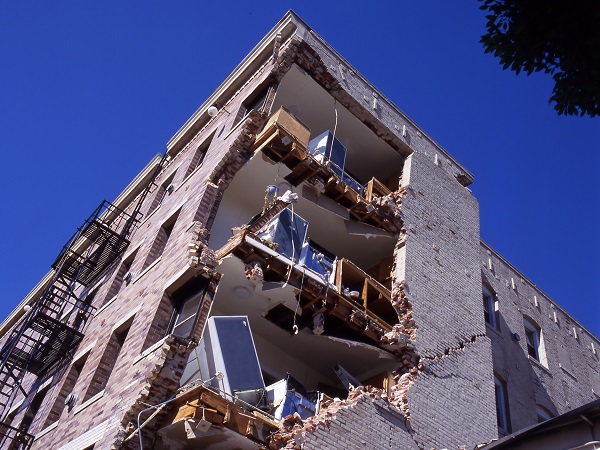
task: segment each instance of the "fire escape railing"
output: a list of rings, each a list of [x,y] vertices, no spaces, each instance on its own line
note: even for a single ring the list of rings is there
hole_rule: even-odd
[[[0,349],[0,448],[29,449],[34,437],[28,433],[28,427],[15,428],[6,420],[18,390],[27,396],[21,385],[26,372],[39,376],[43,374],[77,347],[83,339],[86,325],[95,309],[85,294],[125,251],[130,243],[129,239],[139,221],[141,207],[166,161],[165,155],[156,168],[150,180],[139,196],[132,212],[128,213],[107,201],[103,201],[63,247],[52,266],[54,276],[34,302],[28,305],[25,313],[14,327]]]

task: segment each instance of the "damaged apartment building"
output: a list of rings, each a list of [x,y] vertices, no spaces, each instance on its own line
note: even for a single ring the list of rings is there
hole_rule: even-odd
[[[478,203],[469,189],[474,177],[428,136],[291,11],[263,39],[167,144],[167,151],[153,159],[114,202],[104,202],[75,233],[53,263],[50,271],[2,324],[0,379],[1,449],[391,449],[472,448],[589,403],[600,396],[598,351],[600,342],[480,238]]]

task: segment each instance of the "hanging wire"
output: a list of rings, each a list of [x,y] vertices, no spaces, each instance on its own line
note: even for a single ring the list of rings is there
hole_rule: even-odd
[[[290,203],[290,208],[292,216],[290,224],[290,232],[292,248],[292,254],[291,259],[292,263],[288,269],[285,283],[282,286],[284,289],[288,284],[291,277],[292,270],[295,263],[295,257],[294,259],[295,254],[294,233],[294,215],[295,217],[294,208],[294,203]]]
[[[334,104],[335,120],[333,134],[333,139],[331,140],[330,153],[329,152],[330,157],[329,159],[331,160],[335,139],[338,123],[338,111],[336,105],[338,100],[334,99]],[[342,172],[345,168],[341,168]],[[344,165],[345,163],[345,157],[344,159]]]
[[[303,269],[300,287],[300,291],[298,295],[298,298],[293,318],[293,325],[292,330],[293,334],[298,334],[298,327],[296,323],[296,318],[298,313],[298,309],[300,305],[303,286],[304,278],[305,274]]]

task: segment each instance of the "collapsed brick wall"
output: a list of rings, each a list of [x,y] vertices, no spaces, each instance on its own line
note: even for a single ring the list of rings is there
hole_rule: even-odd
[[[320,85],[358,117],[382,139],[400,152],[406,151],[408,143],[415,152],[407,161],[403,174],[407,208],[403,202],[397,202],[396,214],[403,226],[395,253],[394,282],[391,301],[399,316],[399,323],[381,342],[399,356],[399,367],[393,372],[395,383],[388,401],[400,409],[408,420],[406,428],[419,445],[457,447],[486,441],[497,436],[489,338],[486,338],[481,301],[481,282],[477,260],[479,237],[478,205],[471,193],[463,187],[470,182],[469,174],[456,164],[440,147],[408,123],[409,132],[401,137],[398,125],[405,120],[389,105],[378,101],[373,88],[354,75],[345,63],[310,34],[305,42],[293,41],[279,52],[279,78],[293,61],[310,73]],[[445,421],[448,416],[461,417],[464,410],[472,411],[475,425],[465,432],[462,422]],[[410,346],[398,352],[396,338],[399,333],[408,334]],[[438,373],[450,357],[462,361],[453,366],[454,373]],[[427,406],[433,402],[440,403],[440,414],[428,414]],[[412,418],[419,425],[413,430],[410,425]],[[455,380],[471,379],[470,383],[462,384]]]
[[[187,345],[172,338],[167,338],[162,346],[150,355],[147,359],[154,360],[154,365],[142,386],[133,405],[124,414],[117,405],[114,409],[115,417],[121,417],[117,436],[109,438],[112,442],[111,449],[125,449],[130,450],[139,448],[139,436],[131,434],[137,429],[137,415],[149,405],[156,405],[166,400],[175,392],[179,385],[179,380],[187,363],[188,356],[193,347]],[[160,419],[160,415],[149,425],[142,429],[142,439],[146,446],[150,447],[155,438],[156,424]],[[142,418],[142,422],[154,412],[150,411]]]
[[[283,421],[282,428],[271,439],[269,449],[273,450],[282,449],[306,450],[335,449],[343,450],[366,449],[418,449],[417,445],[411,438],[406,426],[406,419],[399,410],[381,398],[383,393],[376,389],[365,390],[361,388],[350,393],[347,400],[336,400],[324,406],[319,414],[304,421],[298,415],[290,416]]]
[[[411,306],[409,323],[414,323],[414,349],[419,358],[420,366],[409,368],[409,375],[401,375],[404,386],[399,392],[403,397],[402,408],[409,417],[415,440],[425,447],[457,447],[462,445],[473,446],[497,436],[496,416],[490,341],[485,335],[485,326],[481,295],[481,276],[478,259],[479,235],[479,213],[477,201],[454,177],[422,153],[416,152],[407,160],[406,183],[410,183],[401,211],[407,233],[397,252],[396,280],[402,282],[404,301]]]

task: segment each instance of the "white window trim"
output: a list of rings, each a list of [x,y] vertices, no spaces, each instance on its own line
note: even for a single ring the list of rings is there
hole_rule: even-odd
[[[161,261],[162,257],[162,255],[161,255],[147,267],[134,278],[130,283],[130,284],[134,284],[136,283],[153,268]]]
[[[495,389],[498,389],[499,394],[496,398],[496,406],[500,413],[500,418],[498,416],[499,426],[504,432],[509,433],[509,428],[508,405],[506,399],[507,399],[506,384],[494,374],[494,379]]]
[[[96,317],[98,316],[109,307],[116,301],[119,295],[120,294],[117,294],[109,300],[99,309],[95,312],[94,317]]]
[[[134,365],[138,363],[142,360],[147,357],[158,349],[162,347],[167,339],[170,337],[166,336],[157,342],[147,349],[145,350],[140,354],[133,360],[132,365]]]
[[[71,365],[76,364],[85,356],[96,346],[97,340],[95,340],[89,344],[77,353],[73,358]]]
[[[49,433],[49,432],[53,430],[59,425],[59,421],[57,419],[57,421],[48,426],[35,435],[34,441],[36,441],[43,436]]]
[[[530,333],[533,338],[532,346],[536,354],[535,356],[529,354],[529,349],[527,348],[527,354],[531,357],[537,361],[541,363],[541,348],[540,329],[538,328],[526,318],[524,318],[525,335],[526,339],[525,340],[528,348],[530,344],[529,342],[528,335]]]
[[[73,414],[77,414],[88,407],[92,404],[94,403],[104,396],[105,391],[103,388],[103,390],[99,392],[95,395],[80,405],[75,408],[74,407]]]
[[[114,325],[111,330],[111,334],[116,332],[118,333],[123,331],[123,329],[126,329],[127,322],[133,322],[133,320],[135,316],[139,311],[141,307],[141,304],[140,304],[135,308],[128,314]]]
[[[485,296],[485,300],[487,304],[488,314],[490,318],[490,321],[486,323],[496,330],[499,330],[499,310],[498,299],[495,293],[494,293],[484,285],[482,287],[482,292]]]

